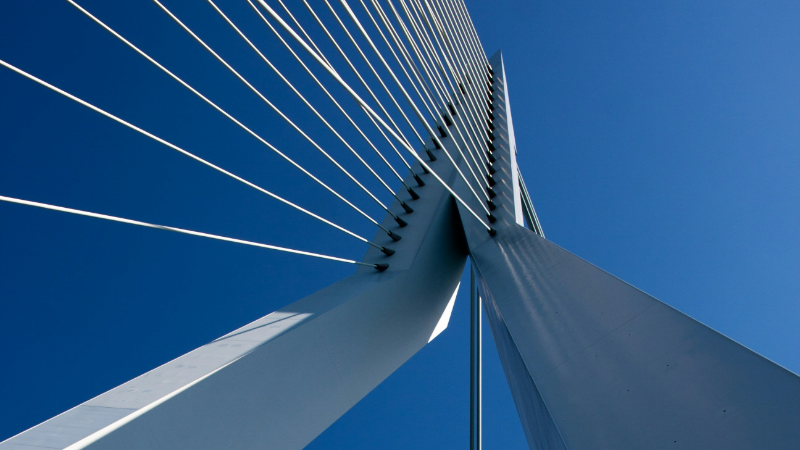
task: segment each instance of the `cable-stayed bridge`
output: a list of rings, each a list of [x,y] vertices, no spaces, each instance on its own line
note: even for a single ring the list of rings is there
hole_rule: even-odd
[[[0,448],[303,448],[446,327],[466,261],[475,273],[473,325],[478,335],[482,299],[530,448],[661,448],[672,444],[692,448],[790,448],[799,442],[798,377],[545,240],[516,160],[516,145],[502,54],[486,57],[463,2],[418,0],[303,3],[247,1],[244,9],[260,26],[258,39],[219,4],[207,1],[218,27],[232,33],[277,80],[277,86],[262,87],[192,24],[159,0],[154,6],[221,70],[249,93],[313,155],[326,163],[324,174],[310,168],[306,160],[272,142],[272,137],[235,113],[77,2],[67,0],[80,15],[175,86],[183,90],[278,161],[270,170],[296,172],[304,187],[361,223],[356,229],[294,199],[297,186],[259,183],[193,150],[6,60],[0,62],[9,71],[158,145],[185,160],[263,196],[268,202],[327,228],[367,250],[360,259],[319,252],[312,237],[299,246],[279,245],[3,194],[3,202],[217,240],[357,266],[354,274],[1,443]],[[314,118],[315,129],[307,128],[269,98],[277,87],[290,91],[301,109]],[[473,446],[480,446],[479,345],[473,346]],[[260,44],[266,35],[301,68],[288,77]]]

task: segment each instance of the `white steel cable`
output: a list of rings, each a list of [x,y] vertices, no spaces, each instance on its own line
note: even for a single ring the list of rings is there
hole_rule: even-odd
[[[361,156],[308,101],[295,87],[263,54],[250,40],[217,6],[212,0],[206,0],[233,29],[279,77],[292,91],[316,116],[319,120],[323,122],[326,126],[385,188],[399,203],[408,214],[414,210],[395,194],[393,190]],[[388,166],[388,161],[384,160]]]
[[[470,156],[475,167],[484,175],[483,170],[486,170],[475,159],[474,153],[467,144],[464,133],[461,128],[450,113],[443,100],[438,90],[435,95],[439,97],[440,103],[436,102],[428,91],[428,86],[422,78],[404,46],[385,13],[376,0],[371,0],[371,2],[381,20],[392,38],[410,69],[421,86],[429,100],[434,106],[435,109],[443,111],[445,116],[455,128],[462,140],[467,146],[467,152]],[[409,76],[402,63],[393,50],[391,50],[407,77]],[[369,12],[365,3],[361,0],[363,6],[372,19],[372,15]],[[383,34],[378,25],[373,19],[374,24],[383,37]],[[469,138],[471,143],[474,144],[471,140],[471,135],[466,134]],[[386,45],[393,49],[387,40]],[[415,85],[412,79],[411,84]],[[461,124],[463,127],[463,120]]]
[[[369,68],[375,78],[389,97],[392,103],[403,118],[408,126],[421,145],[425,146],[425,141],[414,126],[397,100],[378,74],[378,73],[372,65],[351,34],[339,16],[333,8],[328,0],[324,0],[330,11],[333,16],[342,28],[349,39]],[[329,32],[320,19],[316,20],[342,55],[344,55],[344,51]],[[309,10],[313,12],[310,4],[305,0],[303,2]],[[366,85],[366,81],[362,79],[362,83]],[[351,69],[355,70],[351,63]],[[344,59],[349,61],[349,57]],[[315,18],[318,15],[314,14]]]
[[[290,52],[298,63],[303,67],[306,72],[326,94],[328,97],[343,113],[350,120],[354,127],[361,132],[360,128],[356,125],[322,83],[297,54],[269,21],[263,15],[251,0],[247,0],[249,4],[262,20],[282,43],[286,49]],[[386,140],[407,168],[411,171],[411,166],[397,149],[380,126],[364,108],[362,110]],[[414,176],[420,186],[424,185],[415,173]],[[370,144],[372,143],[365,137]]]
[[[442,96],[442,92],[447,90],[431,74],[431,70],[428,66],[428,62],[423,56],[416,43],[411,36],[408,30],[391,3],[389,4],[401,29],[409,42],[409,44],[418,60],[427,80],[425,87],[430,86],[429,89],[438,97],[439,101],[438,105],[442,112],[442,115],[447,117],[451,123],[455,123],[452,119],[452,114],[448,114],[449,110],[446,99]],[[394,32],[393,36],[397,35],[397,41],[400,42],[399,46],[403,49],[408,58],[412,63],[412,65],[420,78],[422,78],[422,73],[416,65],[405,47],[393,27],[389,24],[390,29]],[[377,2],[373,0],[373,4],[377,6],[379,11],[383,12]]]
[[[434,59],[431,53],[435,52],[427,41],[423,38],[423,34],[418,27],[417,22],[411,18],[405,3],[401,3],[412,30],[417,37],[419,44],[411,37],[407,28],[397,12],[392,2],[387,1],[394,14],[396,19],[405,33],[421,64],[424,68],[431,82],[442,94],[447,99],[445,103],[449,103],[448,110],[454,105],[455,100],[450,98],[455,94],[449,92],[443,79],[439,71],[435,68]]]
[[[480,57],[482,57],[482,63],[486,65],[487,69],[491,67],[480,40],[475,27],[468,10],[463,2],[459,2],[458,0],[454,0],[453,4],[459,10],[464,22],[466,28],[471,38],[475,52]]]
[[[420,143],[424,146],[426,145],[425,140],[421,137],[401,106],[367,57],[333,7],[328,0],[323,0],[328,8],[359,54],[381,86],[403,118],[408,126],[410,127]],[[307,0],[303,0],[305,4],[309,7]],[[430,133],[428,126],[426,128]]]
[[[370,0],[372,4],[385,26],[406,63],[419,84],[422,88],[434,109],[439,110],[445,106],[437,102],[434,94],[432,88],[422,75],[420,70],[403,43],[398,34],[390,22],[387,16],[376,0]],[[401,67],[404,65],[400,63]]]
[[[315,148],[321,153],[345,175],[358,186],[396,221],[401,227],[408,225],[405,221],[395,214],[387,207],[368,189],[362,184],[329,154],[273,104],[267,98],[199,37],[158,0],[151,0],[156,4],[203,47],[210,53],[264,102],[269,106],[294,129],[310,143]]]
[[[460,18],[457,13],[453,10],[452,6],[447,0],[438,0],[440,8],[444,11],[442,15],[448,19],[452,27],[452,33],[455,37],[455,41],[461,50],[461,56],[464,62],[469,68],[472,75],[475,79],[475,88],[483,83],[480,81],[485,79],[488,86],[492,86],[492,77],[484,78],[489,72],[487,67],[483,67],[476,61],[468,38],[464,33],[463,28],[460,23]],[[489,111],[485,110],[488,117],[490,115]],[[487,95],[488,100],[491,100],[491,96]]]
[[[488,68],[475,58],[474,49],[470,38],[467,31],[465,30],[461,15],[457,7],[454,3],[447,0],[440,0],[438,3],[440,8],[444,11],[443,15],[451,22],[453,29],[453,33],[459,37],[458,44],[463,47],[463,56],[465,60],[469,62],[474,72],[486,74]],[[475,81],[481,81],[479,79]]]
[[[426,38],[431,40],[432,48],[434,41],[438,50],[438,54],[434,47],[433,53],[435,57],[435,61],[448,85],[453,93],[454,97],[461,93],[452,82],[458,83],[457,74],[454,72],[447,56],[446,50],[441,44],[426,12],[419,3],[413,0],[408,0],[412,8],[420,19],[422,28],[428,27],[425,33]],[[471,116],[473,127],[481,125],[473,113],[473,109],[469,107],[466,103],[462,101],[465,111]],[[482,141],[488,138],[488,135],[480,139]],[[403,4],[405,0],[399,0]],[[444,59],[444,64],[441,63]]]
[[[433,80],[439,83],[433,82],[431,83],[436,86],[437,94],[440,98],[444,95],[449,98],[440,100],[446,104],[454,104],[458,102],[451,96],[453,96],[444,85],[440,74],[434,69],[429,68],[427,59],[431,57],[427,46],[419,31],[415,22],[410,20],[409,22],[420,40],[424,51],[430,56],[426,59],[420,52],[409,32],[392,3],[388,3],[391,7],[396,19],[401,26],[414,51],[424,68],[428,77]],[[443,114],[447,116],[452,123],[456,124],[458,130],[462,137],[467,136],[470,146],[467,147],[473,161],[475,165],[482,174],[486,174],[488,159],[483,155],[483,151],[479,149],[473,138],[475,131],[472,127],[468,127],[463,115],[458,115],[458,120],[456,120],[448,105],[443,108]],[[479,159],[485,164],[478,164],[475,154],[478,154],[477,159]]]
[[[174,227],[155,224],[129,219],[48,204],[4,196],[0,196],[0,201],[67,213],[106,220],[185,234],[241,244],[307,256],[364,266],[372,267],[380,271],[386,270],[389,264],[372,264],[331,256],[299,250],[244,240]]]
[[[434,141],[444,152],[469,189],[478,200],[488,216],[491,222],[494,220],[494,216],[483,202],[482,198],[477,193],[472,185],[467,179],[453,158],[444,146],[435,132],[430,127],[413,101],[382,55],[345,0],[340,0],[348,14],[359,29],[373,51],[378,57],[395,82],[407,101]],[[481,181],[474,173],[471,166],[467,162],[467,167],[469,168],[480,187]],[[466,159],[457,142],[452,140],[454,145],[466,162]],[[485,192],[482,192],[488,201],[489,199]]]
[[[367,214],[326,184],[316,177],[303,167],[290,158],[242,123],[151,57],[72,0],[66,0],[92,20],[105,29],[172,78],[258,140],[267,147],[334,195],[389,235],[397,237],[397,235],[385,228]],[[169,143],[102,110],[32,76],[18,69],[14,68],[19,73],[83,105],[136,130],[176,150],[187,153],[187,155],[199,160],[204,163],[210,164]],[[212,165],[217,171],[221,169]]]
[[[375,93],[336,40],[324,24],[319,16],[307,1],[304,0],[303,3],[315,19],[320,27],[345,61],[350,69],[356,76],[378,106],[398,132],[405,139],[407,144],[410,145],[410,141],[404,135],[397,124],[379,100]],[[396,108],[404,119],[420,143],[424,146],[425,142],[414,127],[394,97],[377,74],[371,65],[367,60],[367,64],[372,72],[374,74]],[[359,52],[361,51],[335,12],[326,1],[327,6],[332,9],[331,11]]]
[[[423,56],[405,24],[400,17],[398,12],[393,3],[387,1],[394,15],[416,55],[442,102],[446,105],[443,109],[443,113],[455,124],[461,123],[461,130],[467,130],[466,134],[470,139],[471,144],[475,145],[471,135],[462,115],[454,114],[455,109],[452,105],[455,101],[444,84],[439,73],[434,69],[429,67],[429,64],[430,56],[427,58]],[[413,20],[408,21],[420,41],[420,44],[429,56],[429,51]],[[476,148],[475,151],[481,161],[488,162],[482,152]],[[468,151],[472,155],[472,159],[478,167],[482,166],[476,160],[472,150],[468,146]],[[403,3],[403,6],[407,16],[410,17],[407,9]],[[442,97],[447,95],[447,100]],[[454,116],[458,117],[457,121]],[[431,60],[430,64],[433,65]]]
[[[447,92],[453,92],[452,96],[454,97],[461,93],[451,82],[435,48],[432,40],[425,25],[427,22],[427,16],[419,9],[412,2],[409,8],[403,0],[400,1],[408,18],[426,48],[429,48],[428,55],[433,60],[432,64],[438,68],[437,74],[446,81],[450,88]],[[481,126],[476,120],[471,108],[463,101],[464,110],[470,117],[468,122],[471,135],[475,137],[475,140],[481,143],[483,151],[476,149],[476,152],[480,155],[485,155],[480,159],[486,158],[487,164],[487,168],[491,166],[490,148],[486,140],[489,136],[482,136],[476,128]],[[413,11],[417,21],[411,18],[409,11]],[[439,50],[443,52],[440,45]],[[454,103],[458,102],[454,99]],[[424,22],[422,17],[425,17]]]
[[[342,87],[346,89],[355,100],[364,108],[399,142],[403,142],[395,132],[341,77],[335,70],[327,65],[324,61],[264,0],[258,0],[259,3],[281,26],[288,33],[332,76],[339,82]],[[492,236],[497,232],[479,216],[462,198],[434,171],[430,167],[407,143],[404,147],[420,164],[425,170],[433,176],[436,180],[484,226]]]
[[[434,21],[439,21],[437,26],[442,34],[442,41],[450,45],[451,57],[454,65],[460,65],[464,77],[461,86],[464,95],[470,98],[474,113],[479,119],[476,125],[481,128],[486,127],[493,129],[493,116],[487,106],[480,106],[486,100],[491,100],[491,94],[488,90],[480,91],[482,84],[480,80],[483,79],[486,84],[484,88],[491,89],[491,84],[476,72],[476,67],[469,57],[466,48],[462,46],[465,39],[459,35],[456,26],[452,23],[453,15],[451,11],[444,12],[441,5],[445,2],[439,2],[441,17],[437,17],[427,0],[425,0]],[[495,184],[492,175],[495,171],[491,164],[487,164],[487,179],[490,185]],[[446,26],[442,20],[447,20],[451,27]],[[483,143],[489,148],[488,141]],[[479,122],[486,120],[485,124]],[[459,46],[457,50],[454,46]]]
[[[131,129],[182,154],[191,158],[207,166],[279,201],[308,215],[375,247],[382,248],[355,233],[348,230],[277,195],[216,165],[163,139],[124,120],[108,112],[56,87],[0,59],[0,65],[1,65],[51,90]]]
[[[493,80],[491,67],[488,63],[482,49],[477,49],[474,41],[469,36],[468,28],[464,21],[464,18],[455,2],[449,2],[446,0],[442,2],[451,6],[450,15],[455,21],[461,37],[461,41],[467,50],[464,55],[471,64],[474,72],[478,75],[474,82],[477,87],[483,84],[482,80],[491,86]],[[493,118],[492,107],[492,96],[486,93],[486,101],[485,110],[486,114],[489,118]],[[485,77],[483,76],[488,76],[488,81]]]
[[[393,56],[417,95],[434,122],[440,130],[440,134],[445,133],[439,118],[431,109],[431,105],[433,105],[433,109],[437,109],[435,104],[430,96],[424,97],[397,54],[375,19],[366,5],[363,0],[360,0],[365,11],[387,47],[388,47]]]
[[[306,1],[304,4],[320,27],[345,61],[351,70],[359,80],[362,85],[384,115],[384,116],[394,128],[397,134],[404,139],[404,144],[411,146],[410,142],[392,116],[387,110],[361,74],[354,66],[349,58],[329,32],[313,8]],[[322,59],[326,62],[329,68],[335,71],[335,69],[312,39],[305,32],[304,34],[308,42]],[[292,14],[285,5],[281,4],[288,15],[296,22]],[[390,140],[390,145],[394,146]]]
[[[459,90],[457,95],[461,95],[464,106],[474,123],[474,126],[487,132],[487,137],[494,137],[487,128],[488,122],[484,123],[481,121],[486,120],[481,116],[481,112],[474,99],[468,94],[466,84],[459,75],[456,69],[454,57],[447,45],[447,41],[444,34],[443,26],[439,23],[437,23],[436,16],[430,5],[426,0],[422,0],[425,4],[427,11],[423,9],[420,2],[416,2],[420,11],[425,19],[427,25],[431,35],[435,40],[447,68],[450,73],[453,80],[463,91]],[[490,185],[494,183],[493,178],[489,177]],[[489,149],[488,142],[483,142]],[[441,40],[437,36],[441,36]]]
[[[465,41],[471,49],[471,54],[479,73],[486,73],[489,83],[493,83],[493,69],[477,36],[477,32],[472,22],[468,12],[464,9],[465,5],[454,2],[451,4],[459,13],[457,16],[461,24],[462,31],[471,38]],[[491,97],[488,104],[491,105]]]
[[[456,33],[457,31],[452,19],[450,12],[445,10],[441,2],[436,1],[430,2],[426,0],[426,4],[431,5],[431,10],[436,9],[438,15],[434,15],[434,19],[438,22],[443,41],[450,46],[453,62],[457,64],[463,74],[462,79],[465,95],[469,95],[466,91],[470,92],[475,102],[479,103],[481,99],[481,93],[487,93],[478,91],[479,86],[468,81],[476,77],[473,66],[466,59],[466,51]],[[476,110],[476,114],[483,119],[487,120],[487,124],[491,122],[485,109]]]
[[[458,5],[454,2],[444,0],[442,3],[449,6],[449,15],[455,23],[463,40],[462,42],[467,50],[465,55],[479,74],[483,73],[488,75],[488,71],[489,67],[480,59],[481,57],[475,50],[474,43],[468,30],[465,24]],[[476,82],[479,82],[484,77],[480,77]]]
[[[480,126],[487,125],[490,123],[484,115],[485,110],[476,106],[480,104],[481,94],[485,95],[491,99],[492,84],[488,82],[484,86],[485,90],[481,91],[476,91],[479,85],[469,85],[465,79],[468,75],[461,59],[461,51],[456,49],[456,44],[452,41],[451,27],[445,24],[444,20],[434,7],[434,3],[427,0],[421,0],[427,9],[428,13],[433,24],[440,37],[441,42],[449,55],[449,63],[451,70],[455,70],[454,77],[458,76],[463,95],[468,98],[473,105],[475,115],[482,120],[487,120],[486,124],[477,124]],[[461,73],[457,70],[461,65]],[[472,96],[469,95],[468,90],[472,92]]]
[[[285,12],[293,22],[298,29],[299,29],[303,36],[307,41],[317,52],[323,59],[329,67],[333,67],[333,66],[321,50],[302,26],[282,0],[277,0]]]

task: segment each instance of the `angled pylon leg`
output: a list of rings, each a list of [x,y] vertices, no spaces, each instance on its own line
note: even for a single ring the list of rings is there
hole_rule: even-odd
[[[531,449],[608,450],[677,448],[703,450],[800,449],[800,377],[539,236],[522,226],[515,166],[514,136],[500,52],[491,59],[498,87],[495,91],[498,171],[496,236],[490,238],[462,211],[462,220],[492,333]]]
[[[528,441],[533,449],[636,449],[665,448],[710,449],[800,449],[800,377],[524,228],[507,229],[494,241],[473,250],[472,255],[478,271],[487,315]]]
[[[467,258],[466,244],[453,198],[440,186],[431,183],[419,191],[425,195],[414,203],[413,223],[403,229],[403,239],[396,243],[382,232],[376,233],[375,242],[395,248],[396,254],[388,257],[372,247],[364,257],[364,262],[391,264],[386,272],[363,266],[353,275],[132,380],[1,443],[0,450],[90,449],[139,450],[302,449],[438,334],[446,325]],[[386,216],[383,226],[398,229],[391,216]],[[397,201],[391,209],[402,215],[402,209]]]

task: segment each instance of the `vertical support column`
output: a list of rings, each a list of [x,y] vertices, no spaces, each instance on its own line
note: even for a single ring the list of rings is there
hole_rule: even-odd
[[[481,300],[476,288],[473,268],[471,266],[470,271],[470,446],[470,450],[482,450],[482,317]]]
[[[477,350],[477,363],[476,367],[477,379],[477,396],[476,415],[477,420],[476,429],[477,440],[476,450],[482,450],[482,311],[480,295],[474,290],[476,299],[475,306],[477,321],[477,334],[476,338]]]

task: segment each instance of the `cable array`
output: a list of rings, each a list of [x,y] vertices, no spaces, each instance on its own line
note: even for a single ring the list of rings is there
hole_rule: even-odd
[[[388,264],[369,264],[332,256],[292,249],[266,244],[195,231],[179,228],[155,224],[113,216],[101,214],[80,210],[4,196],[0,196],[0,201],[35,207],[89,217],[97,218],[105,220],[174,232],[224,241],[302,255],[365,266],[372,267],[380,271],[387,270]]]
[[[265,0],[246,0],[260,20],[281,43],[359,137],[356,141],[349,140],[319,108],[299,88],[235,22],[212,0],[206,0],[225,26],[235,34],[260,62],[266,65],[336,140],[316,141],[248,79],[159,0],[151,0],[170,19],[316,151],[401,227],[410,225],[339,161],[329,147],[334,143],[343,146],[408,215],[415,211],[408,201],[403,199],[365,158],[363,152],[373,153],[414,201],[422,197],[400,172],[407,169],[419,188],[425,186],[422,175],[429,174],[449,192],[493,237],[496,233],[490,224],[496,220],[491,211],[495,209],[494,175],[493,74],[463,0],[396,0],[386,0],[387,10],[376,0],[358,0],[363,21],[346,0],[324,0],[325,14],[315,9],[308,0],[301,0],[313,21],[304,27],[296,14],[281,0],[277,1],[287,21]],[[369,215],[363,209],[184,80],[77,3],[67,0],[72,6],[294,168],[396,241],[402,238]],[[0,65],[200,163],[391,256],[396,251],[373,242],[325,218],[63,90],[0,59]],[[116,217],[25,200],[0,196],[3,201],[298,254],[386,270],[389,264],[369,264],[336,257]],[[433,151],[441,151],[476,202],[466,202],[429,164],[438,160]],[[354,88],[342,76],[332,60],[312,38],[308,26],[317,26],[359,84]],[[380,139],[374,141],[335,95],[343,89],[368,121],[370,131],[379,133]],[[323,80],[308,65],[316,63],[331,78]],[[423,173],[416,173],[404,153],[419,164]],[[289,42],[297,44],[311,61],[306,61]],[[398,170],[390,160],[395,158],[405,167]],[[366,93],[366,97],[356,92],[356,87]],[[407,136],[420,145],[416,149]],[[337,91],[325,84],[332,81]],[[369,69],[362,73],[357,64]]]

